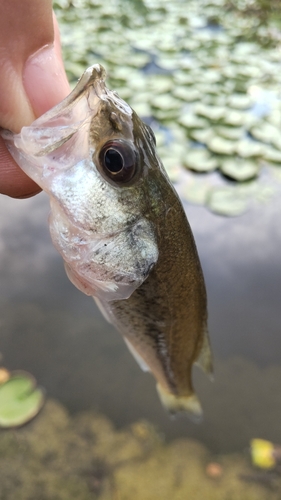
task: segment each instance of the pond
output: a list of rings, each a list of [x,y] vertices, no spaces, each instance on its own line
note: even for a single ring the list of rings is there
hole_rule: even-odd
[[[27,200],[0,199],[0,316],[1,320],[0,345],[3,366],[11,370],[27,370],[46,391],[47,404],[34,421],[17,431],[1,431],[0,439],[0,500],[71,499],[178,499],[188,497],[192,499],[279,499],[281,492],[280,468],[259,469],[251,466],[250,441],[254,438],[262,438],[278,445],[281,441],[280,429],[281,413],[281,349],[280,304],[281,273],[280,176],[278,163],[266,162],[264,157],[254,155],[250,160],[259,165],[258,176],[242,195],[244,202],[238,216],[226,217],[217,208],[212,211],[205,194],[211,187],[235,190],[225,212],[233,216],[244,185],[234,183],[222,175],[222,170],[201,175],[185,172],[179,160],[170,164],[170,172],[181,197],[194,234],[204,273],[208,295],[209,329],[214,358],[215,376],[212,383],[198,369],[194,370],[195,387],[203,406],[204,418],[200,425],[183,418],[171,420],[160,404],[152,376],[141,371],[117,332],[102,316],[92,299],[81,294],[67,279],[61,258],[52,246],[47,226],[49,202],[44,193]],[[110,64],[109,58],[96,49],[85,49],[85,37],[90,29],[88,13],[94,4],[98,13],[102,3],[80,2],[79,21],[85,23],[85,35],[75,31],[73,44],[80,40],[80,48],[66,65],[74,74],[104,56],[104,65]],[[143,34],[143,7],[157,27],[163,15],[159,2],[139,2],[137,12],[128,1],[129,17],[135,12],[134,25]],[[79,5],[61,3],[58,13],[62,20],[66,51],[70,48],[70,21]],[[118,2],[112,2],[93,27],[104,41]],[[153,36],[139,39],[139,45],[143,45],[138,64],[147,65],[147,52],[158,42],[156,29]],[[192,30],[202,28],[203,19],[195,9],[196,2],[190,2],[190,12],[181,16],[193,20]],[[159,115],[152,120],[159,135],[170,133],[172,123]],[[221,34],[216,14],[221,2],[208,2],[208,9],[212,8],[212,33]],[[173,62],[168,33],[161,50],[170,52],[169,69]],[[121,78],[123,45],[120,41],[119,80],[116,76],[115,89]],[[159,137],[160,151],[169,163],[167,147]],[[169,24],[176,18],[176,6],[185,2],[173,2]],[[187,201],[188,186],[201,195]],[[185,145],[187,152],[196,149],[188,134]],[[130,78],[125,77],[123,87],[130,99]],[[252,30],[252,18],[248,18],[248,25],[243,30]],[[207,43],[209,39],[201,29],[200,36]],[[127,20],[123,19],[124,29],[128,31]],[[114,30],[120,31],[116,18]],[[267,47],[271,54],[278,48]],[[198,39],[194,37],[193,43],[198,48]],[[250,39],[253,46],[261,41]],[[273,102],[280,102],[277,93]],[[219,161],[226,161],[224,153]],[[225,23],[230,14],[225,12]],[[177,144],[177,131],[173,144]]]

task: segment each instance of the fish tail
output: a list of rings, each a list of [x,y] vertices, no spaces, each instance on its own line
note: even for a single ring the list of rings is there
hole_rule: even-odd
[[[206,330],[203,337],[203,341],[199,355],[195,363],[196,364],[208,375],[211,380],[213,379],[213,368],[212,357],[209,338],[208,334],[207,329]]]
[[[202,408],[198,398],[194,393],[188,395],[180,396],[175,395],[165,389],[158,383],[156,387],[161,401],[163,405],[168,411],[172,415],[180,413],[184,413],[188,414],[191,419],[197,422],[202,420],[203,415]]]

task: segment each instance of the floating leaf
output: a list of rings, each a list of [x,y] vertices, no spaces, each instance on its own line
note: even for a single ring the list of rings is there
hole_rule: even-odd
[[[11,372],[10,377],[7,381],[0,385],[0,427],[5,428],[13,427],[23,425],[36,416],[42,407],[44,400],[44,395],[42,390],[36,387],[35,379],[29,374],[24,372]]]
[[[214,212],[220,215],[229,216],[237,216],[242,214],[246,211],[248,204],[247,198],[245,195],[239,196],[239,191],[232,187],[220,187],[212,190],[209,194],[206,201],[209,208]]]
[[[198,172],[208,172],[213,171],[218,168],[218,162],[216,158],[211,156],[209,152],[205,149],[196,149],[188,152],[183,160],[184,167],[194,170]]]
[[[248,140],[244,139],[246,140],[241,140],[236,143],[236,150],[237,154],[243,157],[252,157],[259,156],[263,153],[263,149],[264,149],[262,145],[256,142]]]
[[[269,123],[264,122],[259,125],[260,126],[255,126],[251,128],[251,133],[254,138],[260,141],[267,143],[277,143],[281,142],[281,133],[278,128],[277,128],[273,125]]]
[[[222,162],[220,169],[223,174],[234,180],[242,182],[249,180],[257,176],[259,172],[260,168],[258,163],[251,161],[247,160],[243,160],[239,158],[226,159],[226,160]]]
[[[126,64],[133,67],[140,68],[144,67],[149,62],[151,58],[148,54],[142,53],[134,53],[129,56],[129,58],[127,55],[126,60]]]
[[[158,94],[160,94],[168,92],[173,89],[174,84],[172,78],[168,76],[160,75],[153,75],[153,78],[149,77],[147,78],[148,80],[148,87],[150,91],[150,92],[154,92]]]
[[[275,149],[269,146],[265,146],[263,150],[263,158],[271,162],[277,163],[281,164],[281,151]]]
[[[166,94],[162,94],[164,95],[159,95],[155,97],[151,100],[151,104],[154,108],[158,108],[162,110],[176,110],[178,111],[182,106],[181,102],[171,96],[172,95]]]
[[[247,123],[247,119],[246,114],[240,111],[233,110],[229,110],[229,111],[226,115],[224,121],[225,124],[236,126],[241,126],[246,124]]]
[[[253,100],[249,95],[245,94],[234,94],[228,97],[228,105],[231,107],[241,109],[245,109],[250,108],[253,103]]]
[[[204,144],[208,142],[214,135],[214,132],[212,128],[208,128],[206,129],[197,129],[193,130],[190,132],[190,136],[197,141]]]
[[[184,85],[182,84],[191,85],[194,83],[194,77],[193,75],[183,71],[177,70],[173,74],[176,84]]]
[[[227,111],[225,107],[212,106],[208,106],[201,103],[197,105],[196,104],[195,109],[196,113],[209,119],[214,121],[218,121],[222,119],[225,115]]]
[[[189,129],[196,128],[204,128],[208,125],[208,121],[202,118],[200,118],[196,115],[191,113],[189,114],[183,115],[179,117],[178,122],[183,126]]]
[[[224,138],[232,140],[237,140],[241,138],[244,133],[244,129],[241,127],[223,126],[220,126],[216,127],[216,132],[221,136]]]
[[[177,87],[173,92],[174,96],[187,102],[193,102],[201,98],[201,94],[197,89],[190,87]]]
[[[216,153],[221,154],[231,155],[235,153],[236,146],[235,142],[217,136],[212,138],[208,141],[208,146],[210,150]]]

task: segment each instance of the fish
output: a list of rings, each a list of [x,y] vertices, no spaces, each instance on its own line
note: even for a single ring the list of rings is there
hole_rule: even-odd
[[[8,149],[18,164],[50,197],[49,227],[53,244],[63,257],[67,275],[73,284],[84,293],[93,297],[106,319],[116,327],[141,368],[153,374],[161,401],[171,414],[184,413],[200,418],[203,410],[193,387],[192,366],[197,363],[207,374],[212,375],[212,358],[207,327],[207,303],[205,283],[193,235],[181,202],[156,151],[156,143],[153,131],[116,92],[108,89],[105,82],[106,73],[102,65],[96,64],[86,70],[69,96],[17,134],[6,130],[0,131]]]

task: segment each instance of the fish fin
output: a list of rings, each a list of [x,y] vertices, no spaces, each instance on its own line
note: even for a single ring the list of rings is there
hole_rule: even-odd
[[[126,337],[123,337],[126,344],[133,357],[134,357],[141,369],[145,372],[149,372],[150,370],[148,366],[141,356],[140,355],[135,348],[131,343]]]
[[[202,421],[203,413],[201,405],[197,396],[193,393],[187,396],[178,396],[173,394],[165,389],[158,383],[156,386],[161,401],[163,405],[168,411],[172,415],[180,413],[187,413],[191,418],[193,420],[197,422]]]
[[[112,324],[112,322],[108,312],[104,304],[98,298],[93,296],[93,298],[100,311],[104,317],[108,322]]]
[[[144,372],[150,372],[150,370],[147,364],[143,359],[136,349],[132,344],[127,338],[123,336],[123,338],[130,352],[140,367]],[[93,298],[104,317],[108,322],[112,324],[112,320],[110,316],[110,308],[108,308],[108,302],[106,308],[105,304],[96,297],[93,297]]]
[[[208,375],[211,380],[213,379],[213,367],[211,350],[210,345],[209,338],[207,330],[204,332],[203,343],[201,347],[200,353],[195,363],[196,364]]]

